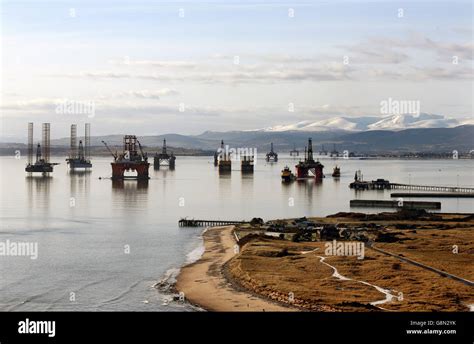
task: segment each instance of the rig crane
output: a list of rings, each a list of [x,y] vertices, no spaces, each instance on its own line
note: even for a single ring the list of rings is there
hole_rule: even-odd
[[[145,153],[144,152],[141,144],[137,138],[137,142],[142,156],[145,161],[147,161],[147,154]]]
[[[117,153],[113,153],[113,152],[110,148],[105,141],[101,141],[105,146],[107,149],[111,154],[114,158],[115,162],[117,159]]]

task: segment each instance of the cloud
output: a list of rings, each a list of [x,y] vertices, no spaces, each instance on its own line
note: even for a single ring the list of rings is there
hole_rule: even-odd
[[[222,109],[210,107],[201,107],[190,104],[177,103],[175,104],[147,104],[119,101],[113,101],[101,99],[97,100],[91,99],[83,100],[76,99],[44,98],[34,99],[0,104],[0,109],[4,111],[3,116],[8,117],[17,117],[22,114],[26,116],[32,113],[47,115],[54,115],[58,104],[62,104],[66,101],[80,103],[93,103],[96,115],[113,116],[135,117],[167,115],[215,117],[228,110]]]
[[[347,55],[350,59],[351,63],[362,64],[400,64],[406,62],[411,59],[408,54],[402,52],[398,52],[386,47],[381,46],[367,43],[363,43],[358,45],[352,46],[348,48]]]
[[[109,71],[82,71],[78,73],[55,74],[50,76],[56,77],[54,76],[73,78],[90,78],[94,79],[98,78],[105,79],[111,79],[128,78],[132,77],[130,73],[117,72]]]
[[[192,68],[196,67],[197,63],[190,61],[168,60],[132,60],[127,57],[123,58],[125,59],[119,60],[109,60],[109,63],[117,65],[134,66],[149,66],[163,68]]]
[[[200,72],[194,72],[185,74],[145,73],[120,73],[109,71],[83,71],[76,73],[56,74],[52,77],[79,78],[102,79],[114,79],[119,78],[152,80],[169,81],[189,81],[209,83],[221,82],[228,83],[268,83],[282,81],[316,81],[339,80],[346,80],[350,79],[351,67],[344,65],[342,63],[325,63],[314,66],[310,66],[291,68],[278,67],[263,65],[239,66],[234,66],[230,69],[216,71],[211,69]]]
[[[374,37],[370,39],[366,45],[370,45],[384,49],[408,49],[421,50],[425,52],[429,52],[436,55],[443,60],[450,59],[454,56],[458,56],[459,58],[473,60],[474,42],[470,41],[462,43],[457,43],[436,41],[424,35],[415,33],[410,35],[408,38],[404,39],[381,37]]]
[[[163,96],[168,96],[177,95],[180,93],[174,89],[164,88],[165,89],[151,90],[131,90],[124,92],[117,93],[111,96],[104,96],[100,98],[115,98],[132,97],[144,99],[159,99]]]
[[[24,100],[13,102],[4,102],[0,105],[0,109],[5,110],[11,110],[15,111],[20,110],[20,111],[24,110],[33,111],[49,110],[54,109],[57,103],[63,100],[58,98],[50,99],[52,98],[33,98],[35,99]]]

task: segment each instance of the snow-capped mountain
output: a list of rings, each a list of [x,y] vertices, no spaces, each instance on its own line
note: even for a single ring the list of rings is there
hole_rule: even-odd
[[[351,131],[382,130],[400,130],[414,128],[449,128],[469,124],[474,125],[474,118],[455,119],[441,115],[431,114],[422,114],[416,115],[407,114],[399,115],[392,115],[380,117],[337,117],[316,121],[303,121],[292,124],[284,125],[278,125],[257,130],[259,131],[270,132],[295,131],[334,131],[338,130]]]

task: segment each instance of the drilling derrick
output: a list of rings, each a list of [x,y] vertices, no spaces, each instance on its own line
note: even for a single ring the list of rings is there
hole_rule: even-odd
[[[43,123],[42,128],[42,145],[38,144],[37,143],[36,160],[33,164],[33,123],[28,123],[28,162],[25,171],[31,173],[43,173],[44,175],[50,172],[53,172],[53,166],[59,163],[50,163],[50,123]]]
[[[155,170],[159,170],[161,166],[168,166],[169,170],[174,170],[175,166],[175,162],[176,158],[173,153],[169,154],[167,152],[166,139],[164,139],[163,142],[162,152],[160,153],[156,153],[154,157],[154,168]]]
[[[43,123],[42,126],[42,133],[43,153],[43,158],[46,163],[49,163],[50,159],[50,123]]]
[[[111,163],[112,169],[112,180],[122,180],[130,178],[140,180],[149,180],[149,166],[147,154],[142,151],[140,143],[135,135],[125,135],[123,141],[123,153],[118,155],[113,153],[104,141],[102,141],[114,158],[114,162]],[[125,176],[125,171],[136,171],[136,176]],[[140,153],[136,150],[138,145]]]
[[[219,170],[220,173],[231,172],[231,163],[230,154],[226,151],[223,140],[221,140],[221,146],[219,150],[218,164]]]
[[[312,139],[310,137],[308,140],[308,145],[306,149],[305,147],[305,152],[304,161],[300,161],[296,166],[297,178],[300,179],[315,178],[316,180],[320,180],[324,177],[323,170],[324,166],[318,161],[315,161],[313,157]],[[309,172],[311,172],[312,176],[309,175]]]
[[[28,123],[28,165],[32,165],[33,161],[33,123],[29,122],[31,123]]]
[[[82,169],[87,169],[92,167],[92,165],[89,157],[90,145],[90,124],[86,122],[85,127],[85,137],[84,135],[85,147],[81,139],[79,142],[79,149],[77,143],[77,125],[72,123],[71,127],[70,148],[69,158],[66,160],[71,170]]]
[[[70,151],[69,156],[70,159],[76,159],[77,157],[77,128],[76,124],[72,124],[71,127],[70,147]]]
[[[90,123],[86,123],[85,126],[85,130],[84,145],[85,143],[84,150],[85,154],[84,155],[84,159],[90,161]]]
[[[84,148],[82,142],[82,140],[80,140],[79,143],[78,152],[78,156],[77,156],[79,160],[84,160],[85,158],[84,152]]]

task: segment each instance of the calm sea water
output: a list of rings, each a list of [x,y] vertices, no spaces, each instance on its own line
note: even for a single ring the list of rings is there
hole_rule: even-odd
[[[150,171],[151,179],[146,186],[128,180],[122,185],[116,185],[108,178],[110,174],[110,158],[94,158],[92,172],[85,174],[69,174],[63,158],[53,157],[52,162],[61,162],[50,178],[36,177],[28,178],[24,172],[25,160],[2,156],[1,161],[0,241],[37,242],[39,252],[36,261],[26,257],[0,257],[0,310],[93,310],[174,311],[193,310],[190,306],[169,300],[171,295],[152,287],[167,274],[176,272],[179,267],[199,252],[201,228],[179,228],[177,224],[180,217],[241,220],[256,217],[267,219],[329,214],[341,211],[349,211],[349,200],[354,198],[389,199],[389,191],[356,192],[348,188],[356,170],[361,169],[366,180],[382,178],[401,183],[474,186],[473,160],[406,161],[386,160],[340,160],[322,159],[327,177],[319,184],[311,181],[281,184],[280,171],[287,164],[293,169],[297,159],[282,156],[277,164],[269,164],[259,159],[253,176],[240,175],[240,166],[235,163],[231,176],[220,176],[209,157],[178,157],[176,171]],[[442,212],[474,212],[473,199],[442,199]],[[336,162],[341,167],[342,175],[338,182],[329,176]],[[351,209],[362,211],[377,211],[377,209]]]

